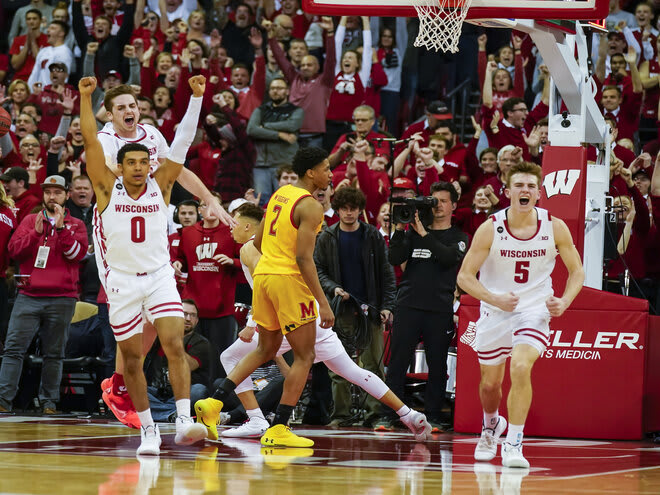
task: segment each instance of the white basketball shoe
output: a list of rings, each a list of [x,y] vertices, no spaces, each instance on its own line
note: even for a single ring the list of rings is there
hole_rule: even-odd
[[[481,436],[475,449],[474,456],[475,460],[480,461],[490,461],[496,456],[497,452],[498,439],[506,429],[508,424],[505,418],[499,415],[498,421],[494,428],[489,428],[484,425],[482,428]]]
[[[271,425],[264,419],[257,417],[251,417],[240,426],[235,428],[223,430],[220,435],[224,438],[232,438],[255,437],[261,437]]]
[[[505,441],[502,444],[501,457],[502,455],[502,465],[506,467],[515,468],[529,468],[530,464],[523,455],[522,448],[522,443],[518,443],[514,445]]]
[[[140,429],[141,437],[141,443],[136,452],[139,455],[159,455],[160,451],[161,439],[159,429],[157,424],[146,426],[145,428],[143,425]]]

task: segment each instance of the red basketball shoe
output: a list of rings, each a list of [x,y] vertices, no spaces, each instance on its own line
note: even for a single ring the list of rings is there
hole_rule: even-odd
[[[103,380],[101,386],[103,392],[102,397],[104,402],[120,422],[131,428],[139,429],[141,424],[134,405],[128,393],[126,392],[118,394],[113,392],[113,381],[115,374],[111,377]]]

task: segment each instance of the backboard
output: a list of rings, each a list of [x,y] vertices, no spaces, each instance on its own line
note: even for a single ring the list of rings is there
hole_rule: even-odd
[[[609,11],[609,0],[473,0],[467,15],[468,19],[505,18],[516,19],[549,19],[596,20],[605,18]],[[415,17],[417,14],[410,0],[302,0],[304,11],[313,14],[338,16],[351,15],[406,17]]]

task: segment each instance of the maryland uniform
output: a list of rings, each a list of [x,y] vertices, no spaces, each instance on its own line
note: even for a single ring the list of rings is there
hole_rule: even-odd
[[[293,219],[294,210],[299,201],[312,195],[304,189],[291,185],[286,185],[277,190],[270,199],[265,214],[261,247],[262,255],[254,271],[253,310],[253,319],[258,325],[267,330],[280,330],[286,334],[304,324],[317,320],[316,302],[310,290],[304,281],[296,261],[297,247],[297,232],[298,228]],[[316,234],[320,231],[323,219],[319,216],[319,223],[316,227]]]
[[[513,293],[519,297],[519,302],[513,312],[506,312],[484,302],[481,303],[481,315],[476,325],[475,347],[481,364],[494,365],[505,361],[510,354],[513,347],[519,344],[526,344],[536,348],[541,355],[549,343],[549,326],[550,316],[544,301],[553,295],[551,275],[554,268],[557,254],[551,218],[548,210],[536,208],[537,220],[537,231],[530,239],[519,239],[510,232],[507,220],[508,209],[500,210],[491,217],[493,221],[494,235],[489,254],[480,270],[479,281],[490,291],[497,294]]]

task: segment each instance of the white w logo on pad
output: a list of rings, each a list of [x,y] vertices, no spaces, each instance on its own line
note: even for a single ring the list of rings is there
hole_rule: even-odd
[[[543,186],[545,189],[546,197],[549,198],[557,194],[570,195],[580,175],[580,169],[571,169],[569,170],[561,170],[547,174],[543,181]]]
[[[212,258],[214,254],[217,247],[217,243],[205,243],[197,246],[195,250],[197,255],[198,261],[204,259]]]

